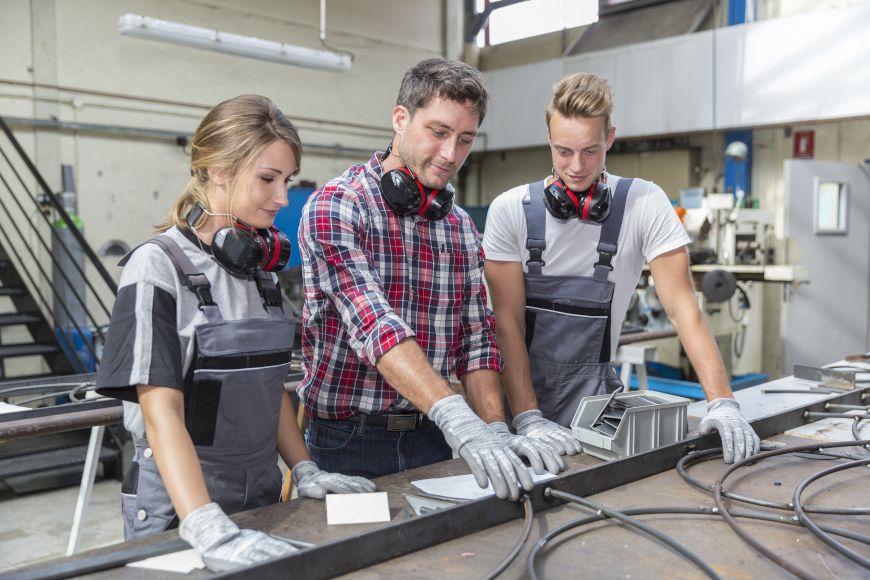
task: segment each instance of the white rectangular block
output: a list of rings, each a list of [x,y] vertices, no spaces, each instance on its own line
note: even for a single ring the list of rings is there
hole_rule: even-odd
[[[328,525],[390,522],[390,516],[388,500],[388,495],[385,491],[376,493],[354,494],[328,494],[325,498],[327,513],[327,521]]]

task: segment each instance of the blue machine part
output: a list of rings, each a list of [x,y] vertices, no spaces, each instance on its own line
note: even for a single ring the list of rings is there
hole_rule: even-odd
[[[700,383],[685,381],[653,376],[648,372],[649,389],[678,396],[699,400],[706,398]],[[732,391],[740,390],[765,383],[769,378],[770,374],[758,373],[734,377],[730,383]],[[638,389],[638,382],[636,373],[632,373],[629,389]],[[621,365],[616,365],[617,373],[621,369]]]
[[[73,326],[55,329],[58,340],[63,350],[69,359],[76,373],[82,374],[85,373],[95,372],[95,359],[86,345],[85,340],[94,350],[95,346],[93,338],[93,334],[89,328],[80,326],[82,333],[81,335]],[[74,351],[70,351],[68,344],[72,344]]]
[[[290,268],[296,266],[301,266],[301,260],[298,242],[298,236],[301,220],[302,210],[306,202],[310,196],[315,190],[314,188],[290,188],[288,191],[288,205],[280,209],[274,220],[274,226],[283,232],[290,238],[292,247],[292,254],[285,271]]]
[[[731,143],[737,141],[741,141],[747,145],[748,151],[747,158],[743,163],[739,163],[733,159],[725,157],[724,166],[724,192],[736,196],[739,189],[741,189],[749,195],[751,188],[752,181],[753,147],[753,131],[739,131],[726,133],[725,138],[725,148]]]

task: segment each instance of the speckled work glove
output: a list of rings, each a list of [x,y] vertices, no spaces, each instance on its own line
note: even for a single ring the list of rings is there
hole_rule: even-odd
[[[301,461],[291,468],[291,480],[297,488],[299,497],[307,497],[317,499],[323,499],[327,493],[345,494],[356,493],[374,493],[377,489],[374,483],[362,477],[344,475],[336,473],[328,473],[320,470],[313,461]]]
[[[197,550],[208,569],[214,572],[228,571],[292,553],[296,551],[294,547],[286,543],[274,539],[263,533],[252,530],[242,530],[226,516],[217,503],[209,503],[189,514],[180,524],[179,531],[181,537]]]
[[[487,478],[491,482],[497,496],[502,499],[509,498],[515,502],[519,497],[519,485],[530,492],[534,487],[534,483],[526,467],[516,454],[504,443],[499,435],[491,430],[472,410],[460,395],[452,395],[437,401],[430,409],[428,416],[442,431],[448,444],[467,462],[480,488],[487,488]]]
[[[569,430],[552,421],[545,419],[540,410],[534,409],[522,413],[516,416],[512,423],[518,434],[543,442],[551,446],[561,455],[573,455],[583,452],[582,444],[574,438]]]
[[[544,473],[545,469],[551,473],[556,474],[565,469],[565,464],[554,448],[549,445],[525,436],[511,434],[506,423],[502,422],[489,423],[490,429],[498,434],[513,452],[519,456],[527,458],[536,474],[540,475]]]
[[[758,453],[760,444],[759,438],[740,412],[740,405],[736,400],[728,398],[717,398],[707,404],[708,413],[701,421],[698,428],[700,434],[707,435],[715,428],[720,434],[722,441],[724,461],[729,464],[737,460],[741,460]]]

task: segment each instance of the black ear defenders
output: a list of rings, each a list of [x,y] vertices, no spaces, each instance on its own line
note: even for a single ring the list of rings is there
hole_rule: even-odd
[[[275,272],[282,270],[288,264],[291,254],[291,246],[289,238],[282,232],[273,226],[266,229],[256,229],[237,219],[233,219],[231,225],[220,229],[214,235],[211,246],[214,260],[232,274],[238,276],[249,276],[258,271]],[[198,202],[185,217],[191,229],[206,211],[202,204]]]
[[[397,215],[409,215],[416,214],[428,220],[435,221],[441,220],[449,214],[452,209],[455,195],[455,191],[452,185],[448,183],[444,189],[439,190],[426,188],[419,179],[403,162],[403,167],[385,172],[381,179],[381,192],[387,206]],[[392,142],[384,155],[383,160],[391,153]]]
[[[544,201],[547,209],[554,218],[564,220],[575,218],[587,223],[603,223],[609,215],[611,210],[612,194],[610,188],[599,180],[595,181],[587,191],[577,193],[565,187],[560,178],[554,174],[553,183],[544,189]]]

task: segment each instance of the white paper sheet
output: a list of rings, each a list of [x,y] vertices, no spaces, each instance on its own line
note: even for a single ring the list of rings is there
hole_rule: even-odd
[[[27,407],[18,406],[0,402],[0,414],[18,412],[26,410],[31,410]]]
[[[205,565],[197,551],[194,549],[189,549],[150,558],[136,562],[128,563],[127,566],[131,567],[188,574],[196,569],[204,569]]]
[[[391,520],[389,511],[388,494],[384,491],[374,493],[348,494],[329,494],[325,497],[328,525],[387,522]]]
[[[411,482],[415,487],[428,494],[457,499],[474,500],[496,494],[490,482],[487,488],[480,488],[472,474],[467,475],[419,480]],[[548,472],[538,476],[532,469],[528,470],[534,482],[537,483],[555,478],[557,476]]]

